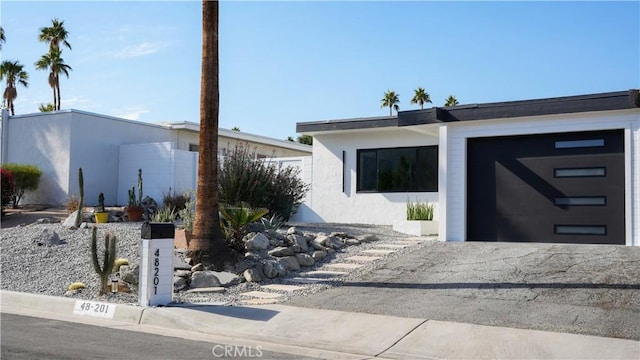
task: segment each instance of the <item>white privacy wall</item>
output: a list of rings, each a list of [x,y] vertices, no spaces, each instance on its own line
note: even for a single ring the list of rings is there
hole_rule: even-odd
[[[342,131],[338,133],[323,133],[314,135],[313,152],[313,178],[311,199],[312,209],[304,215],[303,221],[342,223],[354,223],[390,225],[397,221],[406,219],[406,200],[438,203],[438,192],[356,193],[357,149],[385,148],[438,145],[437,137],[401,128],[352,131]],[[343,174],[342,152],[346,151],[346,161]],[[439,220],[437,209],[434,215],[434,220]],[[345,184],[345,191],[343,192],[343,175]]]
[[[627,245],[640,245],[640,225],[638,204],[640,199],[639,171],[640,111],[636,109],[599,112],[493,120],[483,120],[455,123],[447,123],[447,128],[440,131],[441,143],[445,144],[446,156],[441,153],[441,161],[445,158],[446,164],[439,164],[446,167],[446,178],[440,180],[446,184],[445,202],[443,209],[444,216],[442,228],[447,227],[439,233],[448,241],[466,241],[466,208],[472,204],[466,204],[466,148],[467,138],[495,136],[502,136],[613,129],[625,129],[625,152],[626,174],[625,186],[626,200],[625,204]]]
[[[265,159],[264,161],[268,163],[276,163],[278,167],[282,168],[289,167],[295,167],[299,169],[299,177],[305,184],[310,185],[312,184],[313,169],[312,166],[312,156],[305,156],[303,157],[286,157]],[[305,197],[302,204],[298,208],[289,221],[296,222],[319,222],[320,220],[314,217],[313,211],[311,209],[312,204],[311,199],[312,189],[310,188]]]
[[[121,145],[119,151],[118,204],[124,206],[128,205],[128,191],[135,187],[136,199],[138,195],[137,181],[138,177],[138,169],[142,169],[143,187],[143,198],[148,196],[154,199],[158,204],[162,206],[163,195],[171,191],[179,194],[189,189],[195,189],[197,176],[197,153],[173,149],[174,143],[170,142]]]

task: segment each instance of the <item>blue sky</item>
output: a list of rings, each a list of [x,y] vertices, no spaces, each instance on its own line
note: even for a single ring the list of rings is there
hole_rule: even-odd
[[[220,126],[282,139],[295,135],[295,122],[388,115],[388,109],[380,109],[380,100],[389,88],[400,94],[400,111],[419,108],[409,103],[415,88],[424,87],[430,94],[434,105],[442,105],[449,94],[455,95],[461,104],[517,100],[595,93],[640,88],[640,2],[493,2],[289,1],[273,2],[223,1],[220,5]],[[37,2],[1,0],[0,19],[7,38],[1,53],[2,59],[19,60],[29,73],[29,88],[19,88],[15,114],[37,112],[38,103],[53,102],[46,71],[36,71],[33,64],[48,48],[37,40],[40,27],[49,26],[53,18],[64,20],[73,50],[64,49],[63,58],[74,70],[61,81],[62,108],[71,108],[149,122],[174,121],[199,121],[200,53],[201,49],[201,3],[197,1],[41,1]]]

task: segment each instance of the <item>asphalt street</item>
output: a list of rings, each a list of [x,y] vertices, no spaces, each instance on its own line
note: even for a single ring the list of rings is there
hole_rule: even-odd
[[[62,321],[3,313],[0,319],[0,358],[5,359],[121,359],[152,360],[165,359],[282,359],[315,359],[296,355],[265,351],[258,345],[247,344],[234,346],[216,343],[188,340],[172,337],[109,328]]]
[[[625,246],[542,244],[526,243],[430,242],[403,257],[383,264],[375,270],[343,285],[306,297],[298,298],[284,304],[312,308],[376,314],[518,328],[592,335],[640,341],[640,248]]]

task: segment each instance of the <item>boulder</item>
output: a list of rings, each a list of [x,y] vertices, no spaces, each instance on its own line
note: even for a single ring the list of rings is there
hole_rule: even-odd
[[[356,238],[358,241],[366,243],[369,242],[377,241],[378,239],[376,235],[368,234],[364,234],[366,235],[361,235],[356,237]]]
[[[221,286],[220,282],[214,271],[197,271],[192,274],[191,279],[191,288],[198,288],[217,287]]]
[[[268,250],[268,255],[276,257],[280,257],[289,256],[293,255],[295,253],[294,249],[293,249],[289,247],[278,247],[269,251]]]
[[[273,278],[286,275],[287,271],[282,264],[281,265],[278,261],[272,260],[268,260],[263,264],[262,271],[263,269],[263,274],[268,278]]]
[[[263,280],[263,276],[262,271],[258,268],[251,268],[253,269],[248,269],[244,271],[243,275],[247,282],[260,282]]]
[[[323,250],[317,250],[312,253],[311,257],[316,261],[322,260],[323,258],[327,256],[327,252]]]
[[[326,248],[323,244],[328,238],[327,236],[321,235],[309,241],[309,246],[314,249],[317,250],[326,250]]]
[[[286,256],[278,259],[278,262],[287,270],[291,271],[295,271],[300,270],[300,265],[297,260],[295,256]]]
[[[179,257],[174,255],[173,262],[174,270],[191,270],[191,265],[190,265]]]
[[[62,223],[63,226],[69,228],[75,228],[75,221],[78,211],[79,210],[76,210],[67,217]]]
[[[304,236],[297,234],[292,234],[287,236],[287,238],[291,243],[293,245],[298,245],[301,249],[302,250],[298,252],[306,252],[309,250],[307,241]]]
[[[237,275],[233,273],[227,272],[218,272],[214,271],[214,275],[218,278],[219,282],[222,287],[227,287],[239,284],[241,282],[241,278]]]
[[[124,265],[120,266],[119,273],[119,278],[123,281],[132,284],[137,285],[139,282],[139,267],[138,263],[133,265]]]
[[[332,237],[329,237],[325,245],[334,249],[339,249],[345,246],[345,242],[342,240],[336,237],[330,236]]]
[[[344,232],[333,232],[328,235],[331,237],[336,237],[345,238],[350,237]]]
[[[49,230],[50,229],[43,229],[43,230],[39,235],[36,240],[37,245],[40,246],[46,245],[47,246],[59,245],[63,243],[59,236],[57,232]]]
[[[361,244],[359,240],[355,239],[346,239],[345,241],[346,245],[350,246],[359,245]]]
[[[289,235],[296,234],[298,233],[296,227],[289,227],[287,230],[286,234]]]
[[[185,290],[189,288],[188,282],[186,278],[177,276],[173,276],[173,291],[175,292]]]
[[[190,278],[190,277],[192,274],[193,273],[189,270],[177,270],[174,272],[174,276],[185,278]]]
[[[261,260],[262,257],[260,253],[252,252],[246,252],[244,255],[245,260],[256,262]]]
[[[270,244],[269,240],[266,236],[261,233],[257,233],[253,237],[246,241],[245,245],[246,249],[250,251],[257,250],[265,250],[269,248]]]
[[[307,254],[301,253],[299,254],[295,254],[295,257],[298,262],[301,266],[312,266],[315,262],[314,258]]]
[[[285,240],[285,236],[281,233],[280,232],[275,230],[269,229],[270,230],[265,230],[264,233],[270,240]]]

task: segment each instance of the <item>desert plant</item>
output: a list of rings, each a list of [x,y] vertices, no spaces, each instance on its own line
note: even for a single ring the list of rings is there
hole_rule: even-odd
[[[41,178],[42,172],[37,166],[26,164],[7,163],[7,164],[2,165],[2,169],[10,171],[12,172],[14,186],[11,196],[11,201],[15,209],[18,205],[23,196],[26,191],[33,191],[37,189]]]
[[[67,289],[70,291],[83,289],[86,288],[85,284],[81,282],[75,282],[71,284],[70,284]]]
[[[433,220],[434,204],[430,204],[427,202],[412,202],[408,200],[407,203],[407,220],[426,220],[430,221]]]
[[[176,219],[177,215],[173,208],[167,207],[165,206],[156,212],[152,217],[152,221],[155,222],[170,223],[174,221]]]
[[[83,175],[82,168],[79,168],[78,175],[79,192],[80,196],[79,199],[78,208],[74,224],[76,228],[81,225],[83,219],[84,197],[84,190]]]
[[[224,166],[219,167],[219,180],[220,202],[230,204],[248,203],[252,207],[268,209],[270,213],[281,216],[286,222],[304,198],[308,189],[308,185],[304,184],[299,176],[300,169],[293,167],[280,167],[274,162],[266,162],[260,159],[256,159],[246,146],[239,146],[232,150],[225,159]]]
[[[111,273],[114,267],[116,256],[116,236],[109,233],[105,234],[104,243],[104,253],[102,266],[100,265],[98,257],[97,240],[97,229],[94,225],[92,229],[91,242],[91,251],[92,261],[95,272],[99,275],[101,284],[100,293],[101,295],[109,291],[108,280]]]
[[[193,190],[189,190],[184,193],[184,195],[187,199],[184,209],[179,210],[178,214],[182,222],[183,227],[186,231],[191,232],[193,231],[194,218],[195,214],[195,194]]]
[[[249,224],[259,220],[268,213],[268,209],[257,209],[249,207],[247,203],[242,203],[236,206],[226,206],[221,204],[220,209],[221,227],[225,235],[230,246],[231,247],[240,252],[244,252],[244,244],[242,240],[245,234],[245,229]]]
[[[4,169],[0,169],[1,177],[0,181],[1,189],[1,205],[3,208],[11,202],[11,197],[14,191],[13,175],[11,171]]]
[[[178,213],[185,208],[186,204],[189,199],[189,195],[187,193],[181,194],[177,194],[170,189],[168,193],[163,193],[163,206],[173,209],[177,213]]]
[[[284,223],[284,221],[282,217],[278,215],[273,215],[268,219],[264,217],[260,219],[263,226],[264,226],[265,230],[278,230]]]
[[[131,190],[128,190],[128,207],[141,207],[142,205],[143,191],[143,186],[142,171],[140,168],[138,171],[138,179],[137,181],[138,195],[136,199],[135,189],[134,185]]]
[[[70,214],[77,210],[79,202],[77,197],[73,195],[71,195],[67,200],[65,203],[65,208],[68,212]]]
[[[129,265],[128,259],[123,258],[119,258],[114,261],[113,272],[117,272],[119,271],[121,266],[128,265]]]
[[[104,194],[102,193],[100,193],[98,197],[98,203],[94,208],[94,212],[105,212],[104,198]]]

